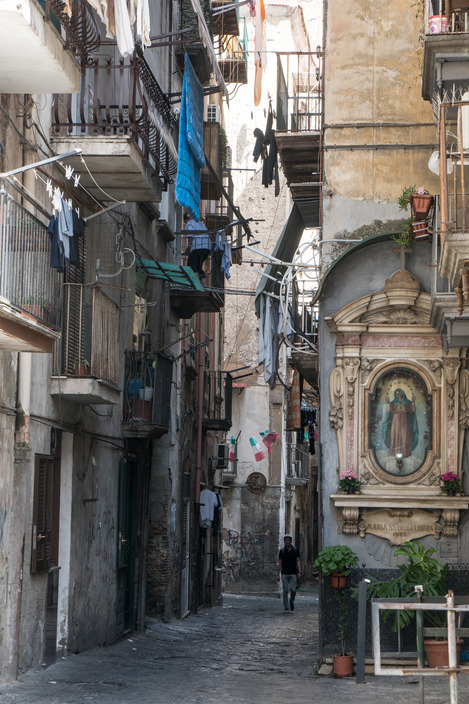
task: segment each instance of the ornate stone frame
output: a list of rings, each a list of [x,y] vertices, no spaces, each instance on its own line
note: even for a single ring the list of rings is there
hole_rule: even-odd
[[[405,360],[401,363],[389,362],[378,363],[361,389],[362,399],[361,404],[363,411],[363,421],[361,425],[361,446],[363,450],[361,454],[361,462],[362,474],[369,472],[379,481],[392,485],[417,484],[432,471],[435,465],[435,460],[440,457],[440,449],[441,445],[440,436],[440,396],[436,381],[427,368],[417,362]],[[426,385],[427,391],[432,397],[432,448],[428,451],[427,456],[422,466],[415,473],[405,476],[391,475],[380,467],[376,460],[374,451],[369,445],[369,399],[374,390],[379,379],[387,372],[397,368],[408,370],[417,374],[421,377]]]
[[[446,354],[441,336],[430,323],[431,306],[430,295],[420,290],[420,284],[407,270],[397,271],[386,283],[384,290],[352,301],[326,321],[336,338],[335,353],[336,365],[329,376],[329,423],[336,433],[339,465],[336,474],[349,467],[358,473],[361,484],[360,493],[355,495],[336,493],[331,495],[340,531],[364,537],[368,531],[385,538],[386,530],[382,527],[389,521],[389,540],[393,545],[424,534],[455,536],[458,532],[460,510],[469,508],[469,496],[448,497],[441,491],[439,474],[450,470],[461,476],[461,458],[465,428],[469,428],[469,371],[461,368],[461,359],[465,358],[465,349],[451,348]],[[433,444],[422,466],[413,474],[406,476],[391,476],[377,465],[368,441],[369,397],[381,375],[394,368],[403,368],[416,373],[423,379],[432,398]],[[393,530],[398,523],[403,529]]]

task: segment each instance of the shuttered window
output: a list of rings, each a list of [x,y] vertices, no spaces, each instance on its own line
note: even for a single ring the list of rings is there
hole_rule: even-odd
[[[33,517],[31,563],[31,573],[47,572],[50,568],[58,565],[59,527],[60,495],[60,460],[56,457],[36,455],[35,464]]]

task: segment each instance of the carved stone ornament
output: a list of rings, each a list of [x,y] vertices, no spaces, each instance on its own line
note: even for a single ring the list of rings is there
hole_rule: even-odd
[[[461,370],[460,383],[460,393],[459,416],[459,427],[466,430],[469,428],[469,370]]]
[[[267,481],[265,477],[262,473],[257,472],[253,472],[248,476],[246,481],[246,485],[248,489],[251,493],[262,493],[266,490]]]
[[[330,396],[331,406],[329,414],[330,426],[336,430],[343,428],[343,404],[342,400],[343,392],[342,373],[340,369],[336,368],[331,372],[329,385],[330,387]]]
[[[455,385],[460,364],[459,360],[455,359],[443,359],[443,369],[445,378],[447,385],[447,415],[450,420],[454,419],[455,401]]]
[[[379,311],[367,313],[361,316],[360,322],[370,324],[410,325],[428,324],[428,317],[427,313],[418,310],[414,308],[398,307],[389,306]]]
[[[440,511],[427,511],[416,509],[388,509],[368,510],[364,509],[362,513],[362,520],[360,524],[360,534],[362,538],[367,532],[388,539],[392,545],[400,545],[409,540],[417,539],[430,534],[439,539],[442,529],[439,519]]]

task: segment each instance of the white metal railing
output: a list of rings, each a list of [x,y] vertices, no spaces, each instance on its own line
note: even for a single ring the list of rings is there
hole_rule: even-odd
[[[31,213],[10,194],[6,190],[4,181],[0,185],[0,295],[27,314],[49,325],[60,326],[60,275],[50,266],[50,241],[47,231],[47,226]]]

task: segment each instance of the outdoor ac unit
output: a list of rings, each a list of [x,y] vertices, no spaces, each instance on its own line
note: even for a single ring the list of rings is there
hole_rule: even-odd
[[[220,122],[220,109],[219,105],[213,104],[209,104],[207,107],[207,121],[210,122]]]
[[[217,455],[214,460],[215,469],[224,469],[228,468],[229,460],[229,445],[225,444],[218,444],[218,450]]]

